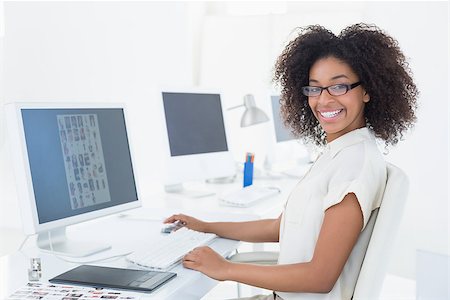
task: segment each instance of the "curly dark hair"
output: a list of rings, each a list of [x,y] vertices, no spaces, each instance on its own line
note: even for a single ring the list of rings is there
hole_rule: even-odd
[[[415,111],[417,107],[416,101],[419,93],[412,78],[412,73],[403,53],[398,46],[398,42],[374,25],[359,23],[346,28],[337,36],[322,26],[313,25],[300,29],[299,35],[287,45],[275,64],[274,81],[281,86],[281,114],[286,125],[290,127],[295,135],[306,140],[321,145],[325,144],[325,133],[309,107],[307,97],[302,94],[301,88],[309,84],[309,72],[312,65],[319,59],[330,57],[334,57],[348,64],[359,78],[364,88],[370,96],[370,101],[366,103],[364,113],[366,120],[367,127],[373,131],[376,137],[385,141],[386,146],[396,144],[403,136],[404,132],[411,128],[416,120]]]

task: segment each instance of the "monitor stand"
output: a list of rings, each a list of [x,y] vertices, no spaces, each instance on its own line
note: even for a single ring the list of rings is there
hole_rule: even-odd
[[[173,194],[189,198],[199,198],[204,197],[211,196],[215,194],[215,192],[208,190],[193,190],[184,188],[183,184],[174,184],[172,185],[165,185],[164,188],[166,193]]]
[[[236,177],[236,175],[234,175],[232,176],[220,177],[208,179],[206,179],[206,183],[213,184],[222,184],[231,183],[235,181]]]
[[[74,240],[67,239],[66,232],[66,226],[61,228],[55,229],[40,233],[38,233],[37,241],[37,245],[41,250],[59,255],[73,257],[83,257],[87,256],[103,251],[107,250],[111,248],[111,246],[89,241],[89,242],[78,241]]]

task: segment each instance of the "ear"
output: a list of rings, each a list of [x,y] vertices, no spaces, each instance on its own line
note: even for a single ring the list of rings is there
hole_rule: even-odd
[[[367,92],[366,90],[363,97],[363,102],[366,103],[370,101],[370,96]]]

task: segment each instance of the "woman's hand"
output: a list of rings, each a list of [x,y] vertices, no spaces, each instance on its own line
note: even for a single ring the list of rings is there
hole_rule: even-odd
[[[187,268],[199,271],[212,278],[218,280],[227,280],[228,271],[232,263],[231,263],[225,259],[209,247],[205,246],[196,248],[188,253],[183,259],[183,266]]]
[[[180,225],[180,227],[184,226],[190,229],[197,231],[203,232],[207,232],[207,223],[203,221],[197,219],[183,214],[176,214],[169,217],[165,220],[162,222],[168,224],[173,223],[177,221],[179,221]]]

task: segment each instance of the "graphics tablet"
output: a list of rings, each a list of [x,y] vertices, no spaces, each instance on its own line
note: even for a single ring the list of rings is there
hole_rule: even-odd
[[[147,292],[152,291],[158,287],[176,276],[177,273],[127,269],[106,267],[86,265],[82,265],[48,280],[53,283],[67,283],[83,285],[95,287],[102,287],[143,291]]]

